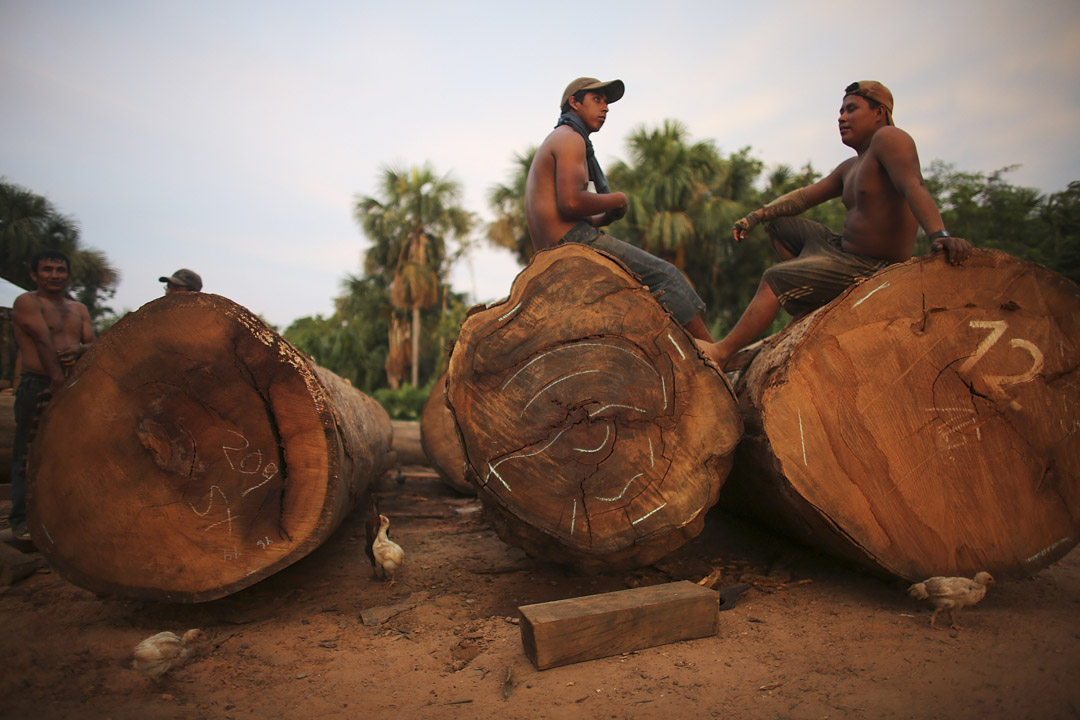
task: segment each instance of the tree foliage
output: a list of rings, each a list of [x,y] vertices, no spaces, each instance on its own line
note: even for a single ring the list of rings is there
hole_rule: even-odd
[[[355,208],[355,217],[372,245],[364,256],[364,268],[367,276],[379,278],[388,284],[391,302],[396,309],[411,312],[411,342],[412,385],[419,386],[422,320],[420,312],[435,305],[447,291],[446,281],[450,266],[460,253],[447,254],[447,240],[458,239],[461,252],[467,246],[469,233],[475,224],[475,217],[460,205],[461,185],[449,175],[439,177],[429,164],[407,169],[386,167],[382,170],[378,195],[358,197]],[[391,387],[396,387],[400,380],[395,373],[390,376]],[[393,346],[391,353],[401,349]]]
[[[534,254],[533,246],[527,225],[525,210],[525,192],[528,173],[537,152],[537,146],[531,146],[522,154],[516,154],[513,159],[509,184],[497,184],[490,189],[488,196],[489,205],[496,219],[487,226],[487,237],[491,245],[510,250],[521,265],[526,265]]]
[[[54,249],[63,252],[71,261],[71,280],[69,290],[72,296],[87,307],[92,319],[96,321],[112,312],[105,304],[114,295],[120,276],[102,251],[80,247],[80,228],[74,219],[59,212],[49,200],[15,184],[0,181],[0,276],[23,288],[33,289],[34,285],[30,277],[29,259],[42,249]]]
[[[681,269],[707,304],[706,317],[711,331],[716,338],[728,332],[752,298],[764,270],[776,260],[762,230],[756,230],[746,242],[736,243],[731,236],[732,222],[784,193],[816,182],[822,175],[808,163],[798,172],[783,163],[767,170],[747,146],[724,157],[711,141],[692,141],[684,124],[669,119],[657,128],[637,127],[627,139],[627,161],[612,164],[607,173],[611,186],[629,195],[628,214],[609,228],[609,233],[668,260]],[[998,248],[1017,257],[1041,263],[1077,282],[1080,276],[1080,181],[1071,183],[1067,189],[1044,198],[1034,189],[1010,185],[1004,176],[1014,168],[1005,168],[988,174],[956,172],[951,166],[936,160],[927,171],[926,183],[940,205],[947,228],[978,246]],[[494,187],[488,201],[496,219],[489,227],[488,238],[497,246],[526,248],[517,254],[523,265],[532,251],[524,221],[525,180],[535,149],[513,156],[511,183]],[[804,215],[842,233],[846,210],[838,198],[808,210]],[[929,253],[929,244],[921,232],[916,254]],[[772,328],[777,331],[789,319],[783,313]]]

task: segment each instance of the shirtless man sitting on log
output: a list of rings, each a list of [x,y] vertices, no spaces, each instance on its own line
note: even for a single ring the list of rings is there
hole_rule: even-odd
[[[731,332],[719,342],[697,344],[721,369],[734,353],[756,339],[771,325],[782,306],[796,319],[828,303],[845,289],[890,264],[911,259],[919,226],[927,233],[934,251],[945,250],[950,264],[961,265],[971,254],[971,245],[964,239],[951,236],[945,229],[939,210],[923,181],[916,145],[909,135],[892,124],[893,96],[886,87],[876,81],[859,81],[846,87],[838,122],[842,142],[857,152],[820,181],[786,194],[734,223],[733,238],[740,243],[757,224],[768,221],[766,228],[770,242],[783,261],[766,270],[753,299]],[[842,235],[838,235],[822,224],[794,216],[835,197],[841,197],[847,211]]]
[[[627,196],[621,192],[611,192],[595,155],[589,135],[600,130],[605,121],[609,105],[624,96],[624,84],[620,79],[604,82],[586,76],[570,82],[561,98],[561,115],[554,130],[546,137],[537,152],[528,173],[525,197],[525,209],[529,233],[536,251],[566,242],[578,242],[615,256],[641,278],[642,282],[696,339],[711,343],[712,339],[703,321],[704,303],[681,272],[673,265],[640,249],[597,230],[623,217],[628,207]]]
[[[94,340],[89,314],[85,306],[67,296],[70,268],[69,259],[58,250],[43,250],[32,256],[30,276],[37,286],[36,290],[19,295],[13,303],[13,323],[21,370],[15,396],[14,411],[16,424],[12,450],[10,523],[13,536],[20,540],[30,539],[26,527],[26,458],[32,431],[40,406],[62,387],[66,374]]]

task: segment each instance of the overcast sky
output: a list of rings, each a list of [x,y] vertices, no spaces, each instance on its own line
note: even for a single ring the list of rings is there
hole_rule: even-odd
[[[346,273],[358,274],[366,242],[351,213],[357,196],[375,194],[380,168],[428,163],[464,184],[464,206],[489,221],[488,191],[511,176],[513,156],[540,142],[555,123],[561,90],[574,77],[622,78],[628,88],[593,141],[604,166],[625,155],[625,138],[636,128],[678,118],[696,140],[712,139],[725,155],[746,146],[763,162],[829,170],[851,153],[840,143],[835,124],[844,86],[857,79],[878,79],[894,91],[896,123],[914,136],[924,168],[937,158],[965,171],[988,172],[1019,163],[1009,182],[1055,193],[1080,176],[1080,4],[1077,0],[906,2],[827,0],[816,2],[498,2],[232,1],[0,0],[0,177],[42,195],[80,223],[83,245],[102,250],[123,275],[112,306],[132,310],[162,293],[158,277],[185,266],[202,274],[206,290],[228,296],[283,329],[296,317],[329,313]],[[506,252],[487,250],[486,242],[453,272],[454,287],[480,302],[505,297],[518,268]]]

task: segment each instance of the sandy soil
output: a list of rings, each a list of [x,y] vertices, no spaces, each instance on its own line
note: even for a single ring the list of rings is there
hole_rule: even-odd
[[[715,510],[700,538],[655,566],[633,572],[587,577],[530,558],[499,541],[472,498],[461,497],[415,467],[402,483],[387,477],[378,482],[382,510],[392,518],[391,534],[408,552],[395,586],[374,579],[363,551],[363,518],[356,512],[320,549],[288,569],[228,599],[195,605],[164,605],[95,596],[45,569],[0,591],[0,718],[61,718],[499,718],[1033,718],[1080,718],[1080,551],[1031,579],[992,585],[985,601],[962,615],[962,630],[931,630],[929,610],[906,597],[904,583],[885,581],[787,542]],[[722,586],[746,581],[755,585],[721,616],[718,636],[537,672],[523,653],[516,609],[521,605],[683,579],[697,580],[722,567]],[[188,662],[156,682],[130,669],[132,649],[141,639],[163,630],[180,631],[200,627],[212,638],[194,651]]]

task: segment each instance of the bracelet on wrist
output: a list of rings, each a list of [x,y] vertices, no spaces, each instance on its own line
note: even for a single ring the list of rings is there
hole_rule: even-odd
[[[946,230],[942,229],[933,233],[929,236],[929,240],[932,242],[938,239],[943,238],[951,237],[950,233]]]

